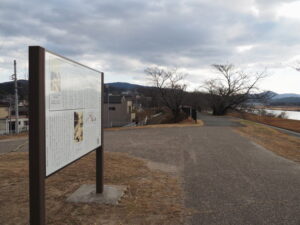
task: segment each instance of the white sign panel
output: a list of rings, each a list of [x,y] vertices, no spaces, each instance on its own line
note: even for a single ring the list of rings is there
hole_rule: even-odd
[[[45,51],[45,89],[46,121],[46,128],[45,132],[46,138],[46,176],[51,174],[91,151],[100,146],[101,146],[101,89],[102,85],[101,80],[101,72],[99,72],[56,55],[49,52]]]

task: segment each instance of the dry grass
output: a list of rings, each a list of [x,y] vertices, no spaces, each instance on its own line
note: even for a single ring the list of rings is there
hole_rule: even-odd
[[[66,198],[83,184],[95,183],[95,154],[92,153],[87,156],[52,176],[46,179],[46,192],[47,224],[62,224],[66,225],[71,224],[82,224],[86,225],[93,224],[182,224],[184,210],[182,200],[182,192],[178,179],[160,171],[151,171],[146,165],[144,161],[119,153],[105,153],[105,184],[113,184],[126,185],[129,189],[118,206],[113,206],[92,204],[66,203]],[[0,220],[0,224],[12,225],[21,224],[28,224],[28,157],[28,153],[10,153],[0,155]]]
[[[232,116],[256,122],[278,127],[290,130],[297,132],[300,132],[300,121],[298,120],[292,120],[279,118],[266,116],[261,116],[253,114],[247,113],[242,113],[234,112],[229,114]]]
[[[194,121],[195,120],[193,120],[187,119],[189,120],[185,120],[179,123],[161,124],[147,125],[143,126],[129,127],[123,127],[109,128],[105,128],[105,130],[118,130],[135,129],[154,128],[163,128],[180,127],[184,127],[199,126],[203,126],[203,121],[199,120],[198,119],[196,124]]]
[[[263,146],[267,149],[281,156],[294,161],[300,162],[300,138],[292,136],[282,133],[279,131],[269,127],[249,121],[244,120],[240,122],[246,126],[237,128],[235,129],[243,135],[251,139],[255,142]]]

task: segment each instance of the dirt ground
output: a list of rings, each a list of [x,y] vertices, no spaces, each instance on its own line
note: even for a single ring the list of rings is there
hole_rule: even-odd
[[[165,172],[149,169],[146,161],[131,157],[123,153],[105,153],[105,184],[111,184],[126,185],[128,190],[118,206],[114,206],[91,204],[67,203],[66,198],[83,184],[91,184],[95,183],[95,154],[92,153],[87,156],[52,176],[46,179],[46,204],[47,224],[57,225],[62,224],[82,224],[86,225],[93,224],[176,224],[183,224],[183,214],[186,212],[183,206],[182,193],[181,186],[178,178]],[[29,220],[28,189],[28,153],[18,152],[20,153],[9,153],[0,155],[0,224],[6,225],[27,224]]]

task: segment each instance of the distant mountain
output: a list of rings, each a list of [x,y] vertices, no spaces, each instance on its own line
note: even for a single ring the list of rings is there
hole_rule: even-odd
[[[109,91],[116,91],[116,93],[120,93],[122,91],[130,91],[147,87],[141,85],[128,83],[124,82],[114,82],[112,83],[107,83],[109,86]],[[14,95],[14,82],[12,81],[8,81],[10,82],[6,82],[0,83],[0,100],[5,98],[10,95]],[[20,100],[29,98],[28,97],[28,80],[18,80],[18,90],[20,98]]]
[[[277,94],[272,97],[269,102],[269,104],[274,105],[300,105],[300,94],[288,93],[284,93],[286,94]]]
[[[8,81],[10,82],[6,82],[0,83],[0,98],[10,95],[13,95],[14,93],[14,82],[12,81]],[[20,99],[20,100],[27,99],[28,93],[28,80],[18,80],[18,91]]]
[[[300,94],[288,93],[282,94],[278,94],[274,92],[270,91],[265,91],[267,92],[258,93],[260,94],[251,95],[252,99],[251,98],[248,102],[254,104],[252,103],[265,104],[274,105],[279,106],[277,105],[285,106],[283,105],[289,106],[300,105]]]
[[[300,94],[288,93],[284,93],[286,94],[277,94],[271,99],[275,100],[279,99],[292,98],[300,98]]]
[[[289,98],[300,98],[300,94],[289,93],[279,94],[275,92],[271,91],[265,91],[267,92],[263,92],[258,95],[262,95],[271,99],[274,100]]]
[[[106,86],[107,84],[110,88],[111,87],[127,90],[131,90],[139,88],[143,88],[147,86],[145,86],[134,84],[123,82],[114,82],[112,83],[106,83]]]
[[[300,105],[300,97],[286,97],[284,98],[273,98],[270,102],[270,104],[275,105]]]
[[[271,99],[278,95],[277,93],[270,91],[266,91],[258,94],[254,94],[254,96],[260,98]]]

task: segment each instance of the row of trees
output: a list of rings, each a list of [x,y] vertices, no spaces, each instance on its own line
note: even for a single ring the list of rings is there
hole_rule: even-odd
[[[151,81],[156,90],[156,96],[159,101],[160,105],[166,107],[173,115],[175,122],[180,118],[180,107],[185,104],[198,108],[208,108],[212,109],[214,115],[225,115],[229,109],[233,110],[245,106],[246,103],[253,99],[261,101],[271,96],[260,94],[255,94],[258,90],[257,85],[261,80],[267,76],[265,71],[253,74],[237,69],[231,64],[225,65],[215,64],[211,65],[218,74],[218,78],[206,80],[201,87],[201,90],[190,92],[186,91],[187,86],[184,81],[187,74],[183,73],[176,69],[165,69],[157,67],[151,67],[146,69],[145,72],[148,77]]]

